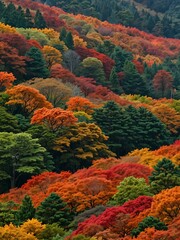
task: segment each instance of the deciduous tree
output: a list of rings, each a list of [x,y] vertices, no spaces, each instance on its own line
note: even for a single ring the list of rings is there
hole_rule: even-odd
[[[77,118],[74,117],[73,112],[66,110],[60,109],[62,108],[57,108],[49,109],[44,107],[35,111],[33,116],[31,120],[31,124],[43,124],[47,126],[48,128],[54,132],[60,129],[65,126],[69,126],[73,125],[77,122]]]
[[[6,91],[6,92],[9,96],[9,101],[5,104],[10,105],[15,105],[20,104],[25,111],[26,113],[31,114],[37,109],[45,107],[48,108],[52,108],[52,104],[46,100],[45,96],[39,93],[39,91],[33,88],[26,86],[22,85],[18,85]]]

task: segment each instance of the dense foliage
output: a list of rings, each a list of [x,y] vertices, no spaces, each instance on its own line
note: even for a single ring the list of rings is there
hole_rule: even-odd
[[[55,1],[49,0],[43,5],[40,1],[22,0],[0,1],[0,203],[0,240],[59,240],[63,239],[90,240],[113,240],[146,239],[150,240],[179,239],[180,233],[180,142],[179,138],[180,130],[179,98],[180,94],[180,40],[157,37],[134,28],[99,20],[107,19],[112,22],[120,17],[125,25],[129,25],[130,18],[134,24],[140,23],[139,15],[150,18],[150,12],[140,14],[137,4],[131,7],[135,22],[128,11],[129,2],[121,1],[121,5],[114,1],[110,11],[108,1]],[[155,10],[162,1],[150,1],[138,1]],[[154,33],[161,29],[156,21],[155,26],[149,26]],[[51,7],[46,4],[61,6],[62,2],[64,9],[72,13],[68,14],[58,7]],[[88,16],[71,14],[73,13],[86,13]],[[158,10],[164,13],[169,6]]]

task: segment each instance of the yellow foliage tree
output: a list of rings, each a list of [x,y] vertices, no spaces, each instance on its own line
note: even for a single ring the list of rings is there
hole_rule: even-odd
[[[74,43],[74,47],[87,47],[87,41],[86,43],[83,39],[76,35],[74,35],[73,38]]]
[[[60,51],[53,47],[46,45],[42,48],[42,52],[48,67],[50,69],[52,66],[53,65],[57,63],[61,63],[62,61],[62,55]]]
[[[16,227],[12,224],[8,225],[3,226],[5,227],[0,227],[0,240],[38,240],[33,234],[29,233],[28,233],[23,229],[20,227]]]
[[[37,236],[45,229],[46,225],[43,224],[36,219],[32,219],[30,220],[29,220],[22,224],[20,228],[21,230],[27,233],[32,234],[35,236]]]
[[[179,214],[180,210],[180,186],[178,186],[173,188],[164,190],[162,191],[158,194],[153,197],[153,201],[151,206],[151,210],[150,211],[149,216],[153,216],[158,218],[165,223],[169,223]]]
[[[15,28],[5,24],[1,22],[0,23],[0,33],[17,33],[17,32]]]

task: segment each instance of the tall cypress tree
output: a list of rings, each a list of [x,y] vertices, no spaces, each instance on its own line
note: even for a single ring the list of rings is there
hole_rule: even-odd
[[[67,32],[65,28],[63,27],[60,32],[60,34],[59,38],[61,41],[65,41],[67,34]]]
[[[74,49],[74,44],[73,37],[71,32],[68,32],[65,39],[65,43],[68,48],[72,50]]]
[[[56,223],[62,227],[63,227],[67,228],[69,224],[72,219],[72,215],[70,212],[69,208],[68,208],[66,203],[62,201],[62,199],[55,193],[51,193],[40,205],[37,209],[36,212],[36,216],[38,220],[42,221],[42,223],[47,224],[51,224]]]
[[[42,29],[47,27],[46,23],[42,14],[39,10],[37,10],[35,15],[34,22],[35,27],[38,28]]]
[[[26,67],[27,71],[27,79],[29,79],[35,77],[40,77],[45,78],[49,76],[49,71],[46,65],[46,63],[41,52],[38,48],[34,47],[32,47],[26,54],[27,57],[29,57],[29,61],[28,59]]]

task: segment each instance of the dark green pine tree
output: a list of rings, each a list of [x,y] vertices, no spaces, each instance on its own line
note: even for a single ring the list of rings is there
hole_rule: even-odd
[[[42,222],[44,224],[51,224],[56,223],[60,226],[66,228],[67,228],[69,224],[72,219],[72,215],[70,212],[69,208],[68,208],[66,203],[55,193],[51,193],[40,205],[36,210],[36,218]]]
[[[18,124],[17,118],[11,114],[6,111],[5,108],[1,107],[0,108],[0,132],[9,132],[18,133],[20,130],[20,126]]]
[[[123,71],[123,67],[125,62],[127,61],[131,61],[133,58],[132,53],[126,51],[121,48],[122,47],[116,46],[114,49],[113,53],[111,54],[111,58],[115,61],[115,65],[117,72],[119,72]]]
[[[113,51],[114,51],[115,45],[108,40],[106,40],[102,43],[104,44],[99,44],[97,47],[97,51],[104,54],[109,56],[110,58]]]
[[[123,92],[119,82],[118,76],[116,70],[116,69],[114,66],[111,71],[110,78],[109,76],[110,87],[112,91],[118,94],[122,93]]]
[[[111,151],[115,152],[118,156],[126,154],[131,151],[137,148],[146,148],[154,149],[158,148],[163,145],[166,145],[171,143],[170,133],[160,121],[150,112],[146,108],[141,108],[137,109],[131,106],[125,109],[121,108],[114,102],[110,101],[101,108],[96,109],[93,114],[93,119],[106,135],[109,137],[107,143]]]
[[[46,23],[42,14],[39,10],[37,10],[35,15],[34,22],[34,26],[37,28],[42,29],[47,27]]]
[[[17,13],[16,26],[19,27],[25,28],[26,27],[26,23],[25,14],[21,6],[18,6],[17,11]]]
[[[17,225],[19,225],[28,220],[29,219],[30,219],[34,218],[35,214],[35,209],[32,203],[32,201],[30,197],[31,196],[26,195],[22,201],[22,203],[20,207],[17,211],[16,215],[16,219]]]
[[[12,26],[16,26],[17,16],[18,18],[16,8],[14,4],[13,3],[9,3],[5,9],[2,14],[2,18],[5,23],[10,25]]]
[[[131,106],[130,105],[127,109],[126,107],[126,112],[128,115],[130,119],[129,127],[131,128],[133,133],[132,137],[134,146],[136,148],[145,148],[156,149],[163,145],[168,145],[170,144],[172,140],[170,134],[170,133],[162,122],[155,116],[149,111],[147,109],[142,107],[137,109]]]
[[[60,33],[59,37],[60,41],[65,41],[67,34],[66,28],[63,27],[60,32]]]
[[[175,166],[169,159],[163,158],[162,160],[158,162],[156,166],[155,165],[154,170],[149,178],[150,183],[152,191],[156,194],[165,189],[167,189],[172,188],[176,186],[180,186],[180,168],[179,166]]]
[[[72,50],[74,49],[74,44],[73,37],[71,32],[68,32],[65,39],[65,43],[68,48]]]
[[[130,147],[130,143],[129,136],[131,139],[133,135],[133,132],[131,132],[130,121],[125,111],[118,106],[115,102],[111,101],[109,101],[101,108],[96,109],[93,114],[93,118],[97,125],[102,129],[103,133],[109,137],[107,143],[108,147],[109,146],[110,150],[117,154],[117,156],[119,156],[127,153],[129,149],[129,148],[133,149],[133,146]]]
[[[49,71],[47,67],[46,63],[41,52],[38,48],[34,47],[32,47],[26,54],[27,57],[29,57],[29,61],[28,59],[26,66],[27,72],[27,79],[33,78],[34,77],[38,77],[47,78],[49,75]]]
[[[32,28],[34,25],[32,16],[30,11],[29,8],[27,8],[25,14],[25,24],[26,26],[24,27],[28,28]]]
[[[129,61],[126,61],[123,68],[124,76],[122,83],[122,87],[125,93],[128,94],[136,94],[145,95],[147,94],[147,90],[146,83],[141,76],[137,71],[133,63]]]
[[[144,219],[143,220],[143,221],[138,224],[138,227],[132,230],[131,235],[134,237],[136,237],[147,228],[151,228],[153,227],[158,230],[167,230],[167,226],[157,218],[156,218],[152,216],[149,216]]]
[[[5,2],[0,1],[0,21],[4,22],[3,21],[2,17],[3,15],[4,10],[5,12],[6,7],[4,3]]]

